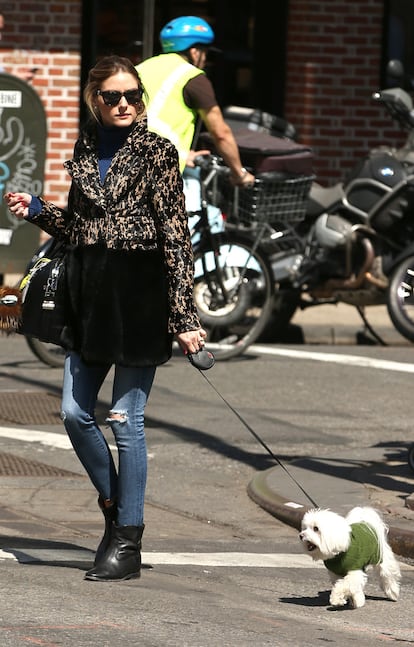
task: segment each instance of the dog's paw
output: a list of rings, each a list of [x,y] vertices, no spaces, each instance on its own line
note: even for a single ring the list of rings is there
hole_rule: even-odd
[[[397,601],[399,597],[400,590],[399,583],[397,582],[388,582],[382,586],[385,594],[390,600]]]
[[[330,596],[329,601],[330,605],[335,607],[339,607],[344,606],[347,604],[347,598],[338,594],[333,592]]]
[[[365,597],[364,593],[360,592],[361,593],[354,593],[351,599],[351,606],[354,608],[360,608],[364,606],[365,604]]]

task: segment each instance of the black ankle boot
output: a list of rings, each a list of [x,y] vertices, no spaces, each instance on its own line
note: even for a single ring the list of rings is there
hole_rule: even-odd
[[[140,577],[141,563],[141,540],[144,528],[144,525],[138,527],[134,526],[118,526],[114,523],[111,539],[108,548],[99,562],[85,574],[85,579],[95,581],[106,581],[125,580],[137,577]]]
[[[95,566],[102,558],[109,545],[113,532],[113,527],[116,522],[117,516],[117,506],[115,501],[112,502],[110,506],[105,506],[103,497],[99,496],[98,500],[98,504],[102,511],[105,519],[105,525],[104,534],[97,548],[94,561]]]

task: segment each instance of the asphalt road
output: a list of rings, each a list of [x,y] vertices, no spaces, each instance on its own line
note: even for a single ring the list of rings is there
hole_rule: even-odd
[[[384,599],[375,579],[369,579],[366,607],[358,610],[330,610],[328,602],[328,580],[325,569],[304,556],[295,530],[271,516],[248,497],[247,486],[256,473],[274,465],[270,457],[213,389],[217,389],[287,466],[298,457],[359,456],[370,450],[388,456],[393,471],[378,486],[387,486],[394,497],[401,499],[413,483],[404,460],[408,444],[414,440],[412,385],[414,365],[414,348],[407,346],[266,346],[266,354],[256,350],[244,358],[218,364],[204,377],[180,356],[159,369],[147,411],[149,474],[144,540],[144,569],[140,580],[106,584],[85,582],[82,575],[92,561],[102,524],[95,495],[67,442],[59,420],[60,370],[47,368],[35,360],[21,338],[0,338],[0,464],[6,465],[5,454],[16,459],[9,475],[0,474],[0,586],[3,594],[0,609],[0,644],[9,647],[33,645],[60,646],[122,645],[212,647],[263,645],[313,645],[321,641],[344,646],[388,643],[413,644],[414,565],[402,560],[403,582],[401,599],[395,604]],[[102,389],[100,408],[103,414],[110,400],[110,381]],[[337,505],[346,505],[347,472],[345,462],[343,496]],[[400,371],[380,362],[395,362]],[[297,493],[287,474],[287,487]],[[318,502],[324,506],[323,491]]]

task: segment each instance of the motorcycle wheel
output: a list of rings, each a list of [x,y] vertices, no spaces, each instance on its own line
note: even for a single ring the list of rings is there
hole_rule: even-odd
[[[65,350],[59,346],[41,341],[33,337],[26,336],[26,341],[31,351],[40,361],[49,366],[55,368],[63,368],[65,359]]]
[[[397,331],[407,339],[414,343],[414,256],[410,256],[402,261],[396,268],[391,278],[387,296],[387,307],[390,318]]]
[[[411,469],[414,471],[414,444],[412,445],[411,445],[408,451],[408,463]]]
[[[207,332],[207,348],[213,352],[217,360],[226,360],[242,354],[259,336],[269,318],[272,308],[274,290],[271,269],[266,256],[258,249],[252,250],[251,241],[232,233],[213,236],[212,245],[195,247],[194,252],[195,269],[194,298],[202,326]]]

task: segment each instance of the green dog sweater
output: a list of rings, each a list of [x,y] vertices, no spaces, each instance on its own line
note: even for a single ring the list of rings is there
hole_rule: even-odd
[[[324,561],[325,566],[331,571],[339,576],[345,576],[348,572],[356,570],[364,570],[369,565],[377,565],[381,559],[380,549],[377,535],[374,529],[366,523],[363,522],[351,524],[350,546],[347,551],[339,554],[333,558]]]

